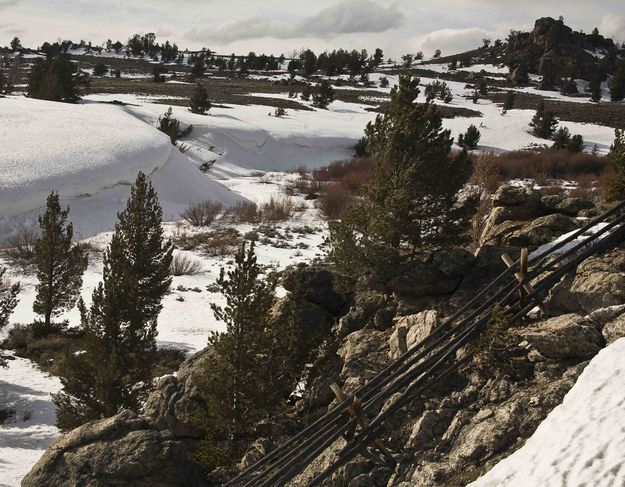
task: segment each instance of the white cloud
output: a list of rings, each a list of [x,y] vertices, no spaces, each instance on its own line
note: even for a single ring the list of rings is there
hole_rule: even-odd
[[[621,13],[612,13],[602,17],[601,21],[598,27],[600,33],[606,37],[612,37],[620,41],[625,41],[625,14]]]
[[[227,43],[243,39],[255,39],[269,37],[283,39],[306,38],[321,38],[338,35],[360,33],[380,33],[400,26],[403,22],[404,17],[394,4],[386,8],[370,0],[347,0],[329,7],[297,23],[274,22],[265,18],[255,17],[234,21],[216,28],[193,28],[184,36],[188,39],[199,42],[209,40]]]
[[[440,49],[443,55],[448,55],[474,49],[482,45],[482,39],[487,38],[493,39],[499,37],[496,32],[490,31],[476,27],[470,28],[448,29],[443,29],[419,36],[411,38],[408,42],[409,50],[413,52],[420,51],[424,51],[426,55],[434,52],[435,50]]]

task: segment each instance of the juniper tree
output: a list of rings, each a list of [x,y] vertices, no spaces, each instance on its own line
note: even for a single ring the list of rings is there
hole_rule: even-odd
[[[595,102],[599,102],[602,97],[601,80],[601,76],[596,73],[590,79],[589,87],[591,94],[591,101]]]
[[[459,135],[458,144],[461,147],[470,150],[476,149],[478,144],[481,137],[481,134],[479,130],[475,125],[471,124],[467,129],[466,133]]]
[[[161,302],[171,283],[170,267],[173,249],[171,242],[163,239],[162,212],[155,190],[140,171],[133,187],[125,209],[119,213],[113,236],[104,257],[103,280],[94,290],[90,310],[81,302],[81,327],[84,333],[84,353],[79,355],[67,354],[60,367],[61,382],[65,388],[53,398],[59,410],[57,423],[60,428],[66,430],[88,421],[113,415],[123,408],[138,410],[145,393],[149,388],[156,349],[157,319],[162,307]]]
[[[65,310],[73,308],[78,298],[82,284],[82,276],[87,266],[87,257],[80,246],[72,243],[73,233],[73,225],[67,222],[69,207],[63,211],[60,205],[58,193],[53,192],[47,197],[46,212],[38,217],[40,236],[34,244],[38,283],[36,287],[36,296],[33,306],[33,312],[44,316],[44,323],[47,330],[51,326],[51,318],[60,314]]]
[[[476,203],[475,198],[462,199],[460,193],[470,177],[471,169],[466,150],[454,155],[451,151],[453,141],[448,130],[442,129],[442,117],[436,106],[429,100],[422,104],[415,104],[419,91],[419,79],[401,75],[399,85],[392,89],[391,100],[384,113],[366,127],[367,150],[375,163],[374,177],[360,201],[351,207],[343,221],[330,223],[329,256],[339,268],[350,274],[366,272],[383,273],[396,264],[410,260],[418,254],[440,247],[464,243]]]
[[[625,130],[615,129],[615,139],[610,149],[608,156],[609,163],[614,172],[614,176],[611,180],[607,193],[606,198],[609,202],[620,201],[625,200]]]
[[[551,139],[553,136],[558,123],[558,121],[552,111],[546,110],[544,102],[541,101],[537,110],[530,123],[533,128],[532,132],[535,136],[546,139]]]
[[[553,137],[554,143],[552,147],[557,150],[566,149],[569,144],[570,144],[571,140],[571,135],[569,129],[565,127],[560,127],[555,133]]]
[[[625,59],[621,59],[616,61],[614,73],[612,77],[609,82],[610,95],[612,101],[622,101],[625,97]]]
[[[228,465],[238,460],[243,452],[246,444],[251,438],[253,425],[261,419],[275,414],[295,385],[298,370],[295,364],[298,352],[297,333],[292,319],[284,324],[278,324],[271,320],[271,311],[276,301],[275,294],[277,278],[272,274],[262,278],[262,269],[256,259],[253,242],[248,249],[244,243],[235,255],[234,267],[227,272],[223,268],[217,281],[225,300],[225,306],[211,305],[215,317],[226,324],[226,332],[213,332],[209,339],[210,354],[207,358],[202,379],[202,393],[207,405],[204,426],[206,437],[198,453],[199,460],[210,468],[220,465]]]
[[[78,70],[76,66],[72,63],[67,55],[59,55],[57,57],[45,60],[39,58],[34,64],[29,76],[27,94],[33,98],[55,101],[70,102],[75,102],[78,100],[81,88],[87,87],[89,83],[88,77]]]
[[[198,114],[204,114],[211,109],[211,103],[208,96],[208,90],[201,83],[197,83],[195,88],[189,100],[190,112]]]

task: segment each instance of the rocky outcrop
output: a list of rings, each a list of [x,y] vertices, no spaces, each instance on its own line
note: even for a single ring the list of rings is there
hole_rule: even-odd
[[[22,487],[39,487],[43,486],[68,487],[80,486],[107,487],[111,486],[146,487],[175,487],[191,485],[200,487],[205,484],[199,467],[189,460],[182,443],[174,439],[171,433],[160,431],[150,422],[129,411],[124,411],[116,416],[86,424],[63,436],[51,445],[43,456],[21,482]]]
[[[559,314],[572,312],[586,314],[598,309],[621,304],[625,302],[625,252],[621,249],[616,249],[602,255],[590,257],[579,266],[575,273],[567,276],[552,289],[547,300],[547,306],[552,314]]]

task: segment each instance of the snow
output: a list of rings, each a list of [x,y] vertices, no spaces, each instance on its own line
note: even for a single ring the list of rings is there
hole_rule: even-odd
[[[483,71],[488,74],[503,75],[508,75],[509,71],[508,67],[504,65],[496,65],[480,63],[465,67],[461,67],[458,65],[456,72],[470,72],[479,73]],[[438,63],[440,64],[426,64],[419,66],[419,68],[433,71],[441,73],[445,73],[450,72],[449,67],[449,63],[444,64]]]
[[[32,225],[45,203],[47,195],[53,190],[58,191],[64,205],[69,204],[76,234],[83,238],[112,227],[116,215],[127,198],[129,186],[135,179],[138,172],[143,171],[149,176],[158,191],[166,220],[176,219],[182,210],[190,204],[212,199],[228,204],[234,203],[239,198],[217,182],[203,175],[193,164],[171,145],[168,138],[153,127],[132,116],[119,106],[93,103],[74,105],[19,98],[0,99],[0,138],[3,142],[3,154],[0,160],[0,233],[9,234],[19,225]]]
[[[572,249],[577,245],[585,241],[587,238],[600,231],[608,225],[607,223],[599,223],[591,228],[586,232],[564,245],[554,253],[559,254],[564,253]],[[578,231],[578,229],[561,236],[551,243],[544,244],[534,251],[529,256],[530,259],[543,255],[557,244],[565,240]],[[610,234],[607,232],[598,238],[603,238]]]
[[[60,380],[42,372],[29,361],[21,358],[9,360],[7,369],[0,369],[0,407],[14,409],[15,415],[0,426],[0,486],[18,486],[21,480],[43,453],[51,441],[58,437],[58,429],[54,426],[56,418],[55,407],[51,400],[50,393],[58,392],[61,388]]]
[[[625,485],[625,469],[623,453],[625,449],[625,390],[623,386],[625,379],[625,338],[622,338],[600,352],[588,365],[574,386],[565,397],[563,403],[551,412],[521,449],[499,463],[485,475],[469,485],[473,487],[524,487],[530,485],[578,487],[586,486],[603,487]]]

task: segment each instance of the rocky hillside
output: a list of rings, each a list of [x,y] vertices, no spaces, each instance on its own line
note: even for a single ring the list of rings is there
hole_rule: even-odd
[[[553,408],[559,404],[590,360],[603,348],[625,334],[625,245],[587,260],[552,289],[544,305],[545,314],[512,325],[469,346],[476,354],[472,362],[393,418],[380,437],[397,458],[397,465],[386,464],[374,451],[364,452],[334,474],[327,486],[465,486],[523,445]],[[239,464],[241,469],[251,464],[322,415],[335,400],[329,386],[336,381],[349,394],[427,334],[505,267],[499,256],[504,252],[517,256],[519,246],[538,247],[579,226],[579,218],[597,211],[590,202],[573,198],[545,196],[524,187],[504,186],[497,191],[482,238],[483,244],[476,254],[460,249],[445,249],[402,271],[386,283],[366,283],[346,292],[329,270],[319,265],[293,267],[284,278],[285,289],[305,289],[306,307],[301,316],[302,327],[316,327],[327,332],[329,346],[318,356],[302,398],[284,416],[257,424],[257,438]],[[217,471],[203,476],[190,459],[201,438],[192,418],[205,407],[197,391],[198,372],[204,359],[211,352],[208,348],[186,361],[175,376],[161,377],[146,405],[143,418],[128,412],[78,428],[55,442],[23,481],[25,487],[45,485],[97,485],[136,486],[217,485],[236,472]],[[304,471],[292,485],[306,485],[345,443],[342,438]],[[275,307],[277,316],[284,307],[284,300]]]

